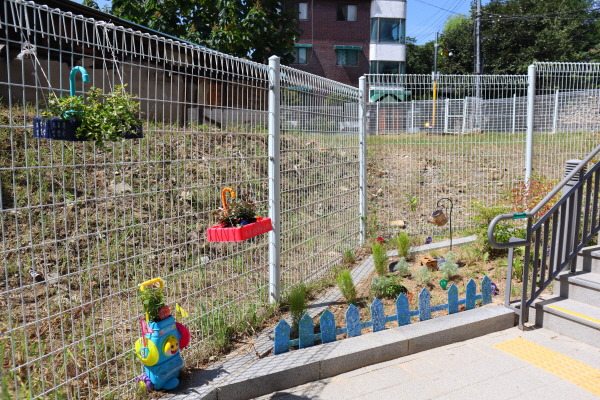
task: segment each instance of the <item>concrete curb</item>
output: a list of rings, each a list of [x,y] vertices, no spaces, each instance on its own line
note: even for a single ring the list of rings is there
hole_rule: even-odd
[[[387,330],[316,346],[258,360],[251,365],[240,374],[213,387],[208,381],[202,386],[167,395],[164,399],[174,400],[193,399],[216,400],[228,400],[249,399],[340,374],[370,365],[409,355],[430,349],[466,340],[515,326],[515,312],[502,306],[488,306],[472,310]]]

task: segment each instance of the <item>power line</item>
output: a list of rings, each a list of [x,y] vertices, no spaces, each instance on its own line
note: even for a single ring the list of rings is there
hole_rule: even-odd
[[[452,14],[460,14],[454,11],[443,8],[433,4],[427,2],[422,0],[414,0],[416,1],[430,6],[448,12]]]

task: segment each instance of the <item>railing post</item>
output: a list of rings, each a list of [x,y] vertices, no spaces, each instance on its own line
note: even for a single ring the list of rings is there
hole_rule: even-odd
[[[269,144],[268,152],[269,156],[268,160],[269,166],[269,216],[272,221],[273,230],[269,232],[269,301],[276,304],[280,299],[280,58],[276,56],[269,57],[269,112],[268,116]]]
[[[562,246],[562,255],[566,258],[570,252],[574,249],[577,243],[578,230],[574,229],[577,225],[577,209],[582,207],[581,206],[582,197],[578,191],[566,201],[566,205],[567,215],[565,221],[565,226],[561,226],[560,231],[564,239],[560,241],[557,241],[557,246]],[[563,187],[561,195],[563,197],[582,179],[586,172],[586,168],[584,168],[577,174]],[[581,160],[575,159],[567,160],[564,173],[566,178],[581,162]],[[555,260],[559,263],[563,260]],[[560,264],[554,264],[558,266]]]
[[[359,175],[360,181],[359,186],[360,222],[360,238],[361,244],[365,243],[367,232],[366,233],[367,222],[367,162],[366,158],[367,154],[367,136],[366,119],[365,114],[368,98],[366,83],[366,79],[364,76],[359,79],[359,90],[360,94],[358,111],[359,123]]]
[[[528,183],[531,177],[533,157],[533,139],[535,115],[536,79],[536,66],[533,64],[528,67],[528,80],[529,84],[528,88],[527,105],[527,124],[526,147],[525,177],[526,184]]]

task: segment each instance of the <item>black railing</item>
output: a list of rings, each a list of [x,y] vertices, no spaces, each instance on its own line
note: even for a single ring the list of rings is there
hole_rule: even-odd
[[[524,325],[528,320],[529,307],[561,272],[569,267],[571,272],[575,272],[578,254],[600,230],[600,223],[598,209],[598,199],[600,184],[600,163],[595,164],[584,176],[585,169],[600,151],[599,145],[565,177],[548,195],[529,212],[512,214],[502,214],[495,217],[490,224],[488,230],[488,238],[491,246],[500,249],[509,249],[505,306],[515,309],[519,315],[519,328],[523,329]],[[500,221],[518,219],[527,218],[526,238],[511,238],[508,243],[496,243],[493,230]],[[516,247],[524,247],[521,300],[511,301],[513,264]],[[562,197],[546,212],[541,215],[542,210],[554,201],[562,192]]]

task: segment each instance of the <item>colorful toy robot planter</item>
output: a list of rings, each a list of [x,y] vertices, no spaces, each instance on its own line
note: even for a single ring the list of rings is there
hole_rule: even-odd
[[[156,300],[149,306],[145,302],[146,319],[140,319],[142,337],[135,342],[135,353],[144,365],[144,373],[137,378],[138,387],[154,389],[173,389],[179,385],[178,375],[185,364],[179,350],[185,348],[190,340],[190,334],[188,329],[176,320],[167,306],[162,303],[164,282],[160,277],[140,284],[140,291],[156,290]],[[176,317],[188,317],[187,313],[176,303]],[[157,309],[151,313],[156,315],[151,321],[147,307],[153,307]],[[151,289],[146,289],[150,286],[155,286]]]

